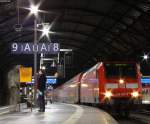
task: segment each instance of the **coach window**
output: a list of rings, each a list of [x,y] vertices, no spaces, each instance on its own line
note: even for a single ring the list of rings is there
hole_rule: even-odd
[[[99,77],[98,72],[98,70],[96,70],[96,78],[98,78]]]

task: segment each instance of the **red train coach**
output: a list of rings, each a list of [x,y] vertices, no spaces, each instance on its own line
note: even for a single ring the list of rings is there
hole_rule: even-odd
[[[68,103],[80,103],[80,82],[82,75],[82,73],[80,73],[68,81],[64,84],[55,89],[54,90],[54,97],[55,101],[63,102]]]
[[[142,90],[140,76],[140,71],[139,66],[137,63],[133,62],[102,62],[98,63],[86,72],[82,74],[79,74],[69,81],[62,86],[61,91],[62,92],[67,92],[64,96],[62,95],[60,99],[67,97],[66,101],[63,102],[68,102],[73,101],[70,103],[84,103],[91,104],[115,106],[115,108],[124,109],[128,110],[127,109],[141,103],[141,94]],[[124,112],[128,113],[127,111]]]

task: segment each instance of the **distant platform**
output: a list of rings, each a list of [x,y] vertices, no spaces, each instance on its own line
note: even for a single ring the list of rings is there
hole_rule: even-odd
[[[57,103],[53,103],[55,104],[50,104],[46,105],[46,109],[45,113],[39,112],[38,113],[38,109],[33,109],[32,113],[30,110],[30,109],[25,108],[20,111],[22,112],[18,112],[6,114],[0,116],[0,124],[118,124],[110,115],[103,111],[97,108],[90,107],[86,106],[69,104]]]

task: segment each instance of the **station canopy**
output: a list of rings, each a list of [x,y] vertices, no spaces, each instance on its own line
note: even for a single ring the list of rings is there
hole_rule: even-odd
[[[73,66],[75,70],[77,66],[78,67],[89,67],[99,61],[108,60],[120,60],[124,59],[133,60],[139,61],[144,52],[150,52],[150,0],[40,0],[7,0],[0,3],[0,59],[1,57],[0,66],[2,68],[6,68],[10,65],[16,64],[20,64],[33,63],[33,55],[12,55],[10,52],[9,44],[16,41],[21,42],[34,42],[34,31],[33,33],[34,19],[36,19],[32,16],[28,16],[29,12],[26,8],[30,7],[31,2],[32,3],[36,4],[40,3],[39,9],[44,11],[39,11],[38,18],[37,16],[38,23],[49,22],[52,26],[51,31],[55,33],[50,33],[50,38],[51,42],[56,42],[60,43],[60,47],[66,49],[73,49]],[[41,39],[47,42],[46,38]],[[40,32],[38,32],[38,37],[40,36]]]

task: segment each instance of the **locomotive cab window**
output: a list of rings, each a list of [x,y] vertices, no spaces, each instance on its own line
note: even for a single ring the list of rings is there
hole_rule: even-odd
[[[106,63],[105,65],[104,63],[105,73],[105,74],[107,78],[120,76],[121,77],[128,77],[135,78],[136,76],[136,68],[135,64],[130,63],[128,64],[119,64],[109,63],[111,64]]]

